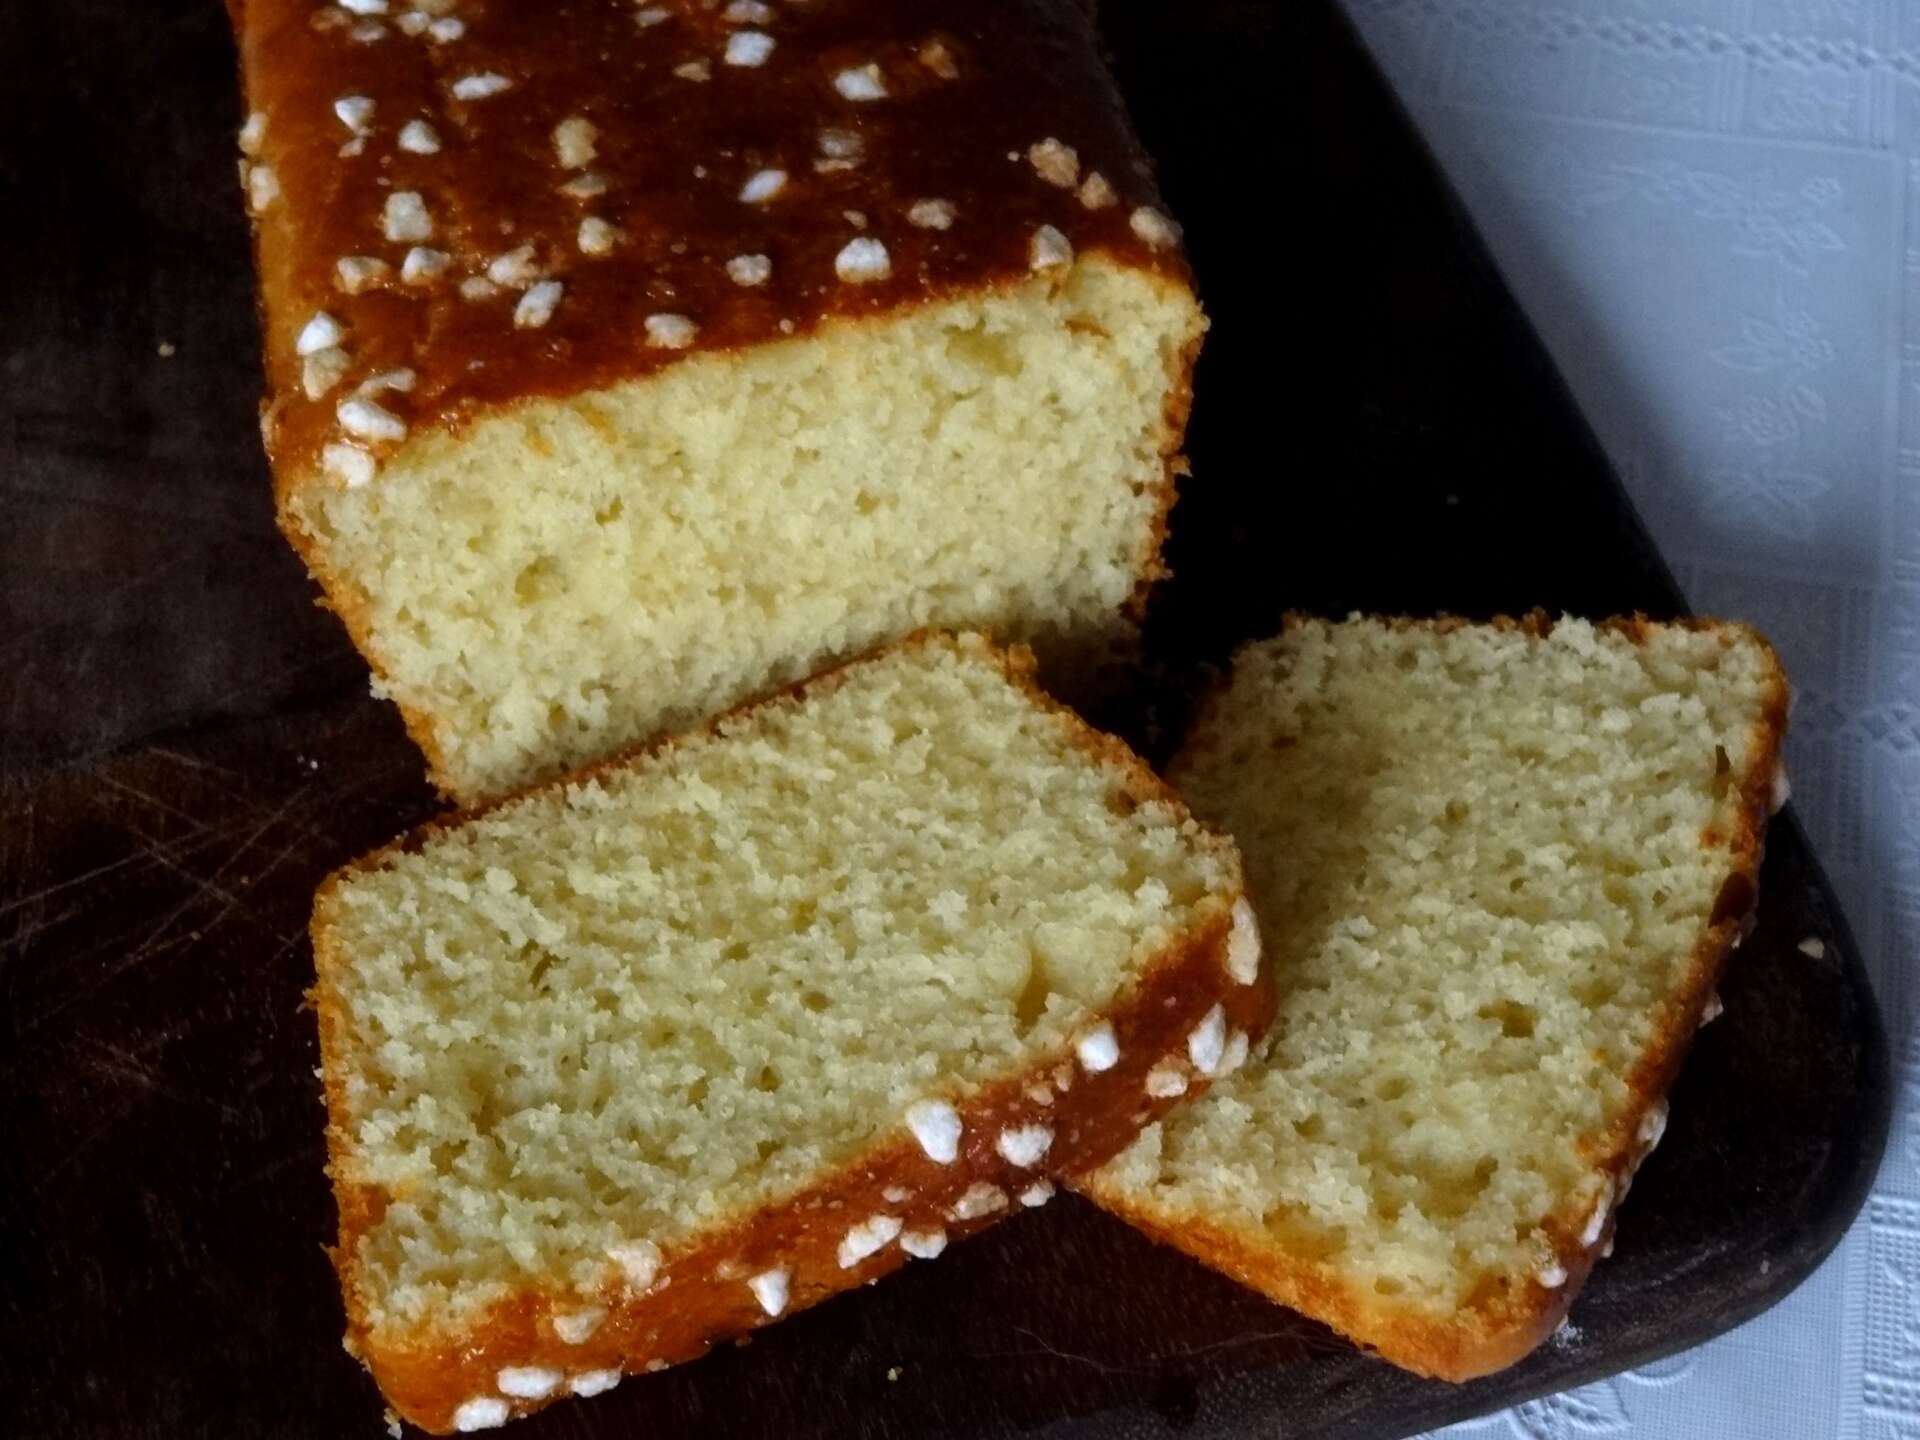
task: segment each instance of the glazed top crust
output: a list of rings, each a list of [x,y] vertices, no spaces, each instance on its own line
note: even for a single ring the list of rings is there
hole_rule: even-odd
[[[256,225],[269,392],[262,428],[281,488],[322,472],[353,485],[419,426],[450,427],[515,399],[590,391],[702,351],[734,349],[1044,271],[1092,250],[1189,285],[1178,242],[1078,0],[491,0],[230,0],[248,96],[240,175]]]

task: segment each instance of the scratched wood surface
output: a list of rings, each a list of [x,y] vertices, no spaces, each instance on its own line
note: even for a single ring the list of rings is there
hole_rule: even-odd
[[[375,1436],[378,1396],[338,1345],[341,1313],[321,1247],[329,1235],[304,926],[312,887],[328,869],[433,811],[416,756],[272,530],[252,408],[259,389],[245,235],[232,185],[233,59],[214,0],[0,7],[0,50],[21,122],[0,130],[0,199],[11,263],[0,342],[0,1436]],[[1149,673],[1106,717],[1155,754],[1176,727],[1200,667],[1291,608],[1674,610],[1680,603],[1577,414],[1391,102],[1326,3],[1163,3],[1106,7],[1121,74],[1189,232],[1216,326],[1199,383],[1192,483],[1171,542],[1180,574],[1154,615]],[[544,1414],[516,1433],[795,1436],[1395,1436],[1634,1364],[1720,1331],[1783,1295],[1826,1254],[1858,1207],[1884,1141],[1888,1096],[1884,1037],[1850,937],[1791,819],[1774,832],[1758,928],[1675,1094],[1673,1125],[1621,1215],[1617,1250],[1574,1310],[1581,1337],[1466,1388],[1412,1380],[1067,1198],[860,1294],[844,1297],[698,1362]]]

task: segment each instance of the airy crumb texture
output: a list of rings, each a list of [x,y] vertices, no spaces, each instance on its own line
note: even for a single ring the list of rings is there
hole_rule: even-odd
[[[731,1227],[890,1142],[911,1146],[908,1109],[931,1098],[962,1106],[984,1086],[1059,1056],[1162,955],[1209,926],[1223,941],[1241,882],[1232,846],[1196,825],[1125,751],[1033,695],[1019,666],[977,638],[931,638],[900,647],[657,749],[503,804],[346,870],[320,892],[314,920],[335,1178],[343,1202],[342,1277],[373,1348],[455,1333],[497,1302],[537,1293],[563,1339],[593,1335],[605,1305],[644,1291],[702,1236]],[[733,1286],[755,1315],[789,1307],[784,1256]],[[898,1217],[846,1214],[842,1268],[892,1241]],[[1046,1146],[1017,1133],[1023,1163]]]
[[[1785,721],[1786,681],[1768,645],[1738,625],[1396,623],[1356,619],[1340,625],[1306,620],[1243,652],[1170,773],[1197,813],[1236,836],[1282,996],[1271,1038],[1244,1070],[1154,1128],[1085,1185],[1094,1198],[1411,1368],[1459,1379],[1511,1361],[1550,1331],[1609,1230],[1611,1209],[1665,1119],[1659,1102],[1747,906]]]
[[[383,464],[377,484],[299,487],[287,494],[288,523],[376,668],[379,688],[403,707],[443,789],[467,802],[502,793],[663,731],[695,724],[735,703],[923,626],[981,626],[1076,661],[1095,657],[1128,629],[1123,611],[1158,573],[1160,532],[1184,413],[1186,368],[1204,322],[1186,287],[1093,255],[1054,275],[874,319],[832,323],[804,339],[694,356],[642,379],[566,398],[528,400],[456,431],[422,430]]]

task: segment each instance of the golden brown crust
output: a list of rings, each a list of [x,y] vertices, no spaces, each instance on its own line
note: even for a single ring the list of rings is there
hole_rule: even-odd
[[[1433,1378],[1462,1381],[1506,1367],[1536,1347],[1559,1322],[1578,1280],[1572,1276],[1559,1303],[1522,1315],[1490,1317],[1483,1312],[1463,1311],[1444,1324],[1368,1293],[1331,1267],[1280,1251],[1264,1232],[1226,1225],[1215,1216],[1140,1203],[1139,1195],[1086,1177],[1073,1182],[1074,1189],[1135,1228],[1340,1333],[1361,1347],[1403,1368]]]
[[[659,1278],[647,1293],[601,1296],[609,1315],[583,1344],[566,1344],[552,1330],[552,1314],[586,1304],[580,1297],[522,1291],[459,1332],[393,1339],[372,1331],[367,1300],[357,1289],[353,1259],[360,1239],[381,1216],[384,1196],[350,1181],[345,1004],[331,981],[340,963],[325,916],[327,897],[343,878],[455,825],[513,802],[514,796],[428,825],[330,875],[317,893],[312,932],[317,978],[311,997],[319,1021],[331,1175],[341,1216],[340,1240],[333,1252],[348,1316],[348,1348],[366,1364],[395,1410],[424,1429],[445,1433],[459,1403],[494,1394],[502,1366],[547,1366],[569,1375],[607,1369],[631,1371],[697,1358],[716,1342],[769,1322],[745,1280],[774,1266],[791,1272],[788,1314],[899,1267],[907,1258],[894,1244],[849,1269],[839,1266],[838,1247],[850,1226],[880,1213],[899,1217],[907,1230],[940,1228],[956,1239],[1023,1207],[1018,1197],[1042,1172],[1014,1167],[995,1150],[995,1138],[1009,1126],[1041,1122],[1055,1131],[1044,1173],[1070,1175],[1106,1162],[1174,1101],[1147,1095],[1146,1073],[1176,1056],[1196,1095],[1208,1082],[1184,1060],[1189,1035],[1215,1005],[1223,1007],[1227,1027],[1257,1038],[1271,1022],[1276,996],[1265,966],[1251,985],[1235,982],[1225,962],[1234,894],[1221,896],[1202,925],[1175,941],[1145,967],[1138,983],[1101,1016],[1113,1026],[1120,1058],[1108,1071],[1088,1072],[1066,1050],[983,1088],[962,1105],[963,1148],[954,1165],[936,1165],[908,1135],[892,1133],[848,1166],[774,1208],[709,1233],[663,1259]],[[976,649],[1066,726],[1081,749],[1122,772],[1129,800],[1165,802],[1186,813],[1174,793],[1118,740],[1093,730],[1034,686],[1030,653]],[[948,1212],[962,1194],[978,1183],[998,1186],[1006,1205],[989,1214],[954,1220]],[[626,765],[686,739],[673,736],[536,788],[570,785]],[[856,661],[729,714],[832,689],[863,661]],[[974,646],[973,640],[922,633],[888,650],[928,645]],[[894,1186],[912,1193],[897,1204],[885,1198]],[[719,717],[698,733],[710,733],[729,717]],[[545,1402],[515,1402],[519,1413]]]
[[[1730,759],[1740,790],[1732,834],[1703,833],[1702,844],[1726,849],[1727,876],[1683,980],[1663,1004],[1654,1035],[1628,1075],[1630,1099],[1604,1133],[1581,1139],[1580,1151],[1606,1183],[1598,1213],[1590,1196],[1542,1222],[1566,1279],[1558,1285],[1543,1284],[1539,1276],[1495,1277],[1483,1295],[1444,1318],[1380,1296],[1334,1266],[1280,1249],[1266,1231],[1223,1224],[1217,1217],[1154,1206],[1137,1194],[1087,1178],[1074,1187],[1137,1228],[1323,1323],[1398,1366],[1432,1378],[1463,1382],[1508,1367],[1538,1346],[1561,1323],[1597,1259],[1610,1249],[1617,1207],[1664,1126],[1664,1102],[1755,901],[1790,703],[1787,677],[1766,637],[1745,624],[1700,618],[1655,622],[1638,615],[1597,622],[1597,626],[1643,645],[1664,627],[1717,632],[1761,646],[1771,670],[1768,698],[1750,731],[1745,755]],[[1455,617],[1382,619],[1395,628],[1446,632],[1483,623],[1544,638],[1557,622],[1539,610],[1527,616],[1476,622]],[[1204,712],[1224,693],[1224,679],[1200,709]]]
[[[413,389],[383,392],[379,402],[416,430],[454,428],[518,400],[596,390],[703,351],[728,351],[1031,278],[1036,233],[1050,225],[1073,249],[1190,285],[1190,275],[1083,9],[1067,0],[824,0],[730,21],[723,7],[681,0],[659,6],[660,23],[638,24],[631,0],[556,0],[540,6],[469,0],[447,16],[458,36],[411,33],[398,13],[366,17],[300,0],[253,0],[234,11],[249,112],[263,117],[242,164],[272,177],[252,184],[270,392],[263,428],[280,492],[313,478],[322,445],[342,438],[334,406],[370,373],[412,369]],[[295,338],[321,310],[341,321],[349,369],[326,395],[307,397]],[[850,281],[840,255],[853,239],[878,240],[888,254],[885,276]],[[517,326],[514,312],[535,276],[564,287],[544,323]],[[421,197],[423,239],[385,222],[394,195]],[[684,346],[649,338],[648,316],[684,316],[697,330]],[[462,295],[462,281],[486,280],[490,263],[526,245],[531,257],[496,274],[493,295]],[[446,255],[444,272],[408,281],[401,267],[415,245]],[[750,286],[728,274],[729,259],[767,255],[772,273]],[[606,254],[584,253],[579,228],[590,217],[612,227]],[[912,222],[912,206],[930,199],[953,207],[946,229]],[[760,64],[726,63],[740,34],[764,36]],[[786,182],[767,200],[742,200],[749,179],[778,170]],[[577,118],[592,128],[574,154],[555,139],[556,126]],[[430,154],[401,143],[402,127],[420,120],[433,130]],[[348,286],[336,266],[348,256],[384,264]],[[561,191],[584,176],[605,188],[582,198]],[[884,96],[860,98],[875,78]]]

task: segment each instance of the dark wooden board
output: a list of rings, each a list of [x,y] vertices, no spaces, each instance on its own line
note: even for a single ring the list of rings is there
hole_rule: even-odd
[[[259,386],[246,240],[233,179],[233,56],[214,0],[73,0],[0,8],[0,54],[16,119],[0,130],[0,192],[9,280],[0,300],[0,1248],[0,1434],[24,1436],[374,1436],[378,1395],[337,1344],[342,1317],[321,1247],[329,1235],[304,926],[312,886],[326,870],[431,811],[416,757],[273,531],[252,411]],[[1157,752],[1203,666],[1292,607],[1674,613],[1682,604],[1585,426],[1389,95],[1325,0],[1115,4],[1104,7],[1121,74],[1190,237],[1215,325],[1199,383],[1191,482],[1172,537],[1178,574],[1152,620],[1153,681],[1106,717]],[[1456,1389],[1403,1375],[1070,1199],[707,1358],[519,1425],[516,1435],[957,1436],[1396,1436],[1639,1363],[1722,1331],[1788,1292],[1835,1243],[1863,1199],[1884,1142],[1890,1097],[1885,1039],[1853,942],[1790,814],[1774,831],[1759,920],[1674,1096],[1673,1126],[1621,1214],[1617,1250],[1574,1309],[1580,1340],[1551,1345],[1507,1374]]]

